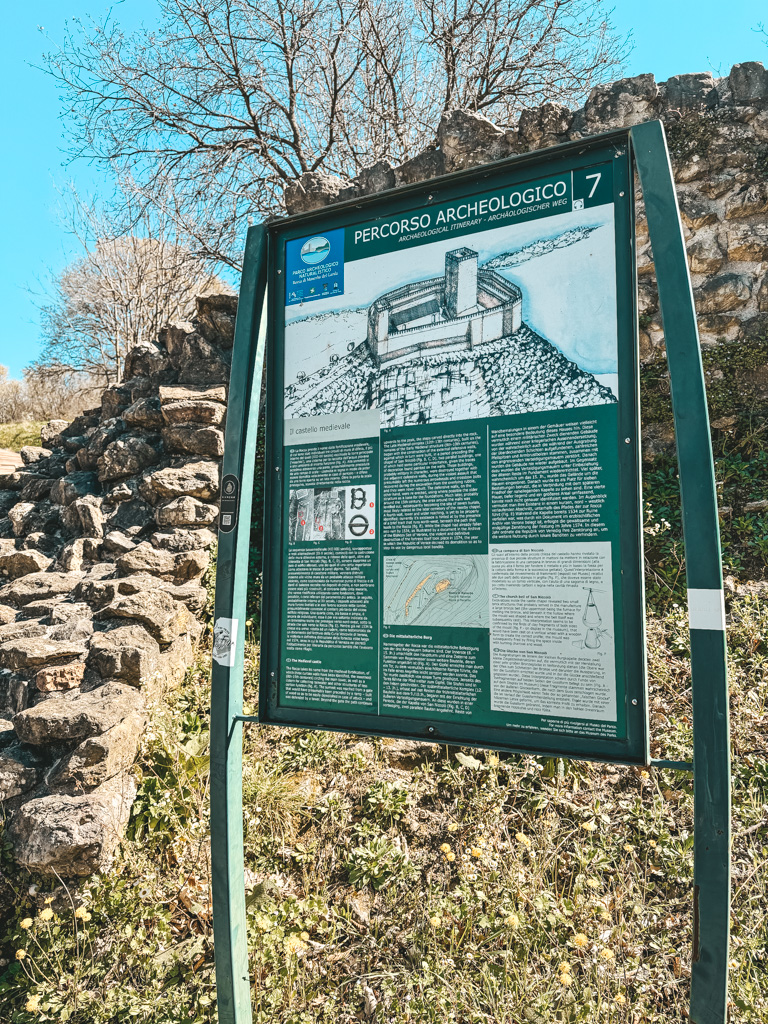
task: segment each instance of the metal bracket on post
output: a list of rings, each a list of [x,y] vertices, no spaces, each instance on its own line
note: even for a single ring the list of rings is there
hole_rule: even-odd
[[[655,120],[629,129],[645,204],[666,342],[678,456],[689,605],[693,705],[694,841],[694,930],[690,1019],[697,1024],[724,1024],[727,1019],[727,986],[730,904],[730,755],[726,636],[719,526],[713,461],[704,378],[692,291],[672,172],[662,124]]]
[[[244,637],[248,557],[259,408],[266,339],[265,303],[267,264],[267,232],[262,225],[248,230],[235,332],[228,399],[225,450],[222,468],[222,503],[217,561],[211,694],[210,748],[211,755],[210,788],[212,888],[218,1019],[221,1024],[252,1024],[244,883],[242,795],[242,717]]]

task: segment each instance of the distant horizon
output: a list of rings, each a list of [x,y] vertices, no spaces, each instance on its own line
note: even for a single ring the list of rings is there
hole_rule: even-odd
[[[108,171],[81,161],[69,164],[61,148],[63,128],[56,83],[41,70],[43,52],[54,50],[63,36],[66,17],[55,0],[38,0],[30,5],[12,7],[7,16],[0,73],[5,97],[6,132],[12,156],[4,162],[0,172],[3,192],[0,297],[4,313],[0,346],[0,361],[16,379],[41,351],[38,304],[45,301],[46,281],[79,255],[80,248],[56,220],[57,191],[72,181],[85,196],[112,191]],[[658,0],[648,0],[641,9],[625,0],[617,0],[611,18],[616,31],[625,36],[631,30],[634,47],[626,62],[625,77],[651,72],[659,82],[679,74],[709,71],[717,78],[728,74],[733,64],[756,60],[768,65],[768,40],[759,32],[755,4],[737,0],[729,5],[727,19],[713,2],[668,4]],[[70,18],[101,20],[109,14],[127,31],[156,24],[159,6],[151,0],[130,0],[87,7],[77,0],[68,9]]]

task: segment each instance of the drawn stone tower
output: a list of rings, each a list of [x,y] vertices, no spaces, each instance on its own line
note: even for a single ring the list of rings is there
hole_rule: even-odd
[[[448,315],[453,318],[474,312],[478,309],[478,253],[466,247],[447,252],[445,259],[445,302]]]

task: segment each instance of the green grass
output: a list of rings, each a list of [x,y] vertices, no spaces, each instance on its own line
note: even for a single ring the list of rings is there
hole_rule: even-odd
[[[26,445],[40,446],[41,442],[40,432],[45,421],[35,422],[10,423],[0,424],[0,447],[17,452]]]
[[[652,1023],[681,1021],[688,1001],[691,951],[692,791],[686,774],[476,752],[475,765],[440,747],[414,767],[402,768],[395,743],[343,735],[251,726],[245,737],[244,818],[249,950],[254,1018],[260,1024],[350,1024],[354,1021],[483,1024],[596,1021]],[[216,1020],[209,873],[207,741],[210,661],[204,653],[167,709],[156,715],[137,766],[140,782],[128,839],[111,874],[75,886],[31,877],[5,860],[3,868],[18,902],[2,933],[0,996],[11,1023],[45,1020],[98,1024],[139,1021],[173,1024]],[[751,1024],[768,1021],[766,891],[763,867],[768,849],[765,808],[768,797],[768,607],[750,598],[732,603],[730,629],[734,763],[734,893],[731,1022]],[[686,759],[691,753],[690,671],[682,611],[675,608],[648,623],[654,755]],[[255,709],[255,646],[250,643],[246,708]],[[81,902],[91,919],[73,917]]]

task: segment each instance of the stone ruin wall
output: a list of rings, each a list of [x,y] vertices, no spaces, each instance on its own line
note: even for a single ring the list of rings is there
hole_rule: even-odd
[[[100,406],[69,423],[54,420],[42,430],[42,447],[22,449],[23,468],[0,476],[0,794],[16,859],[32,870],[82,876],[107,867],[127,823],[137,786],[130,772],[150,707],[190,666],[208,594],[201,581],[214,543],[236,297],[220,295],[197,299],[197,317],[190,323],[174,323],[160,332],[158,343],[139,346],[127,356],[123,383],[105,389]]]
[[[130,771],[150,706],[191,662],[207,594],[201,582],[213,546],[236,298],[224,295],[199,298],[194,322],[168,325],[155,344],[139,346],[127,358],[124,382],[106,389],[100,407],[70,423],[53,422],[43,431],[43,447],[23,450],[24,468],[0,477],[0,794],[16,859],[31,869],[73,876],[107,868],[128,820],[136,786]],[[574,112],[553,102],[523,113],[515,127],[499,127],[480,115],[454,110],[441,119],[434,146],[397,167],[381,161],[348,181],[318,172],[305,174],[285,190],[288,213],[298,213],[659,117],[665,122],[673,158],[703,346],[714,351],[768,343],[768,74],[760,63],[735,65],[729,76],[714,81],[710,74],[680,75],[658,84],[650,74],[594,88],[584,107]],[[642,199],[638,191],[638,233],[642,361],[664,367],[664,339]],[[768,357],[750,369],[749,388],[768,401]],[[668,440],[672,426],[649,424],[644,443]],[[712,427],[728,431],[736,417],[725,416]]]

